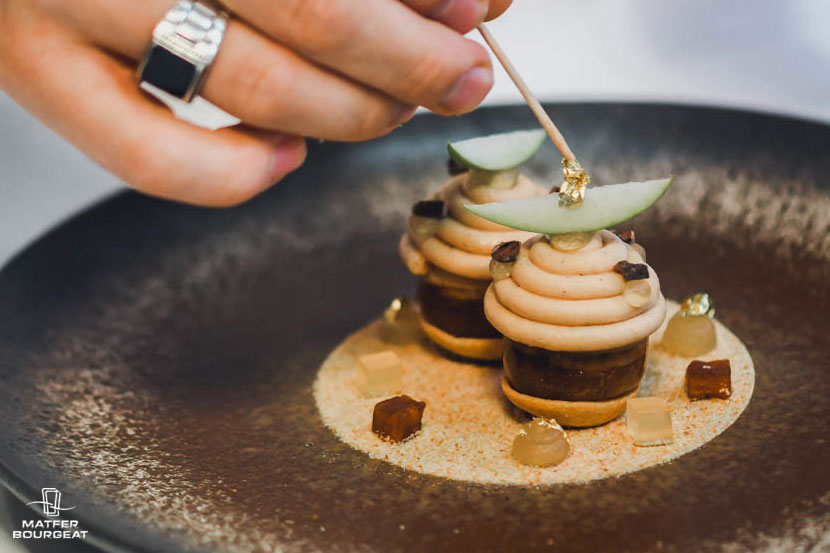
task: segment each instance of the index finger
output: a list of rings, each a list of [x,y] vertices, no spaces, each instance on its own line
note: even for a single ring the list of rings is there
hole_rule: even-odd
[[[472,110],[479,104],[492,86],[492,67],[487,51],[480,45],[462,36],[443,25],[423,17],[397,0],[260,0],[223,0],[224,4],[236,14],[280,44],[287,46],[305,58],[385,93],[407,104],[423,106],[443,114],[457,114]]]

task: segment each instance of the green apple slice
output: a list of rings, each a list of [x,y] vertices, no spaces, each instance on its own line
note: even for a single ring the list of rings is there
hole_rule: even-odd
[[[525,130],[474,138],[448,144],[448,150],[450,155],[456,162],[465,167],[487,171],[501,171],[515,168],[529,160],[539,149],[546,139],[546,132],[542,129]]]
[[[663,179],[602,186],[587,189],[584,200],[578,205],[571,207],[560,207],[558,194],[554,194],[476,205],[464,205],[468,210],[484,219],[516,229],[546,234],[558,234],[580,232],[588,232],[611,227],[632,218],[647,209],[662,197],[672,183],[672,177]]]

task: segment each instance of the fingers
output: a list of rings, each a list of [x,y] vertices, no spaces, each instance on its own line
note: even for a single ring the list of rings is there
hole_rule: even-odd
[[[420,16],[402,3],[389,0],[225,0],[225,4],[235,13],[260,29],[277,42],[297,51],[304,57],[384,92],[408,104],[421,105],[443,114],[455,114],[470,111],[482,101],[492,85],[492,69],[488,54],[482,46],[465,38],[443,25]]]
[[[203,89],[203,95],[227,111],[256,126],[319,138],[346,141],[366,140],[387,134],[411,118],[416,108],[379,92],[334,74],[304,60],[284,47],[277,45],[242,24],[231,22],[226,40]]]
[[[228,206],[247,200],[302,164],[305,154],[304,140],[286,135],[258,133],[234,129],[211,132],[174,119],[166,109],[147,100],[136,87],[132,72],[99,50],[69,39],[56,25],[54,29],[35,29],[10,39],[15,46],[14,52],[7,52],[4,61],[18,77],[9,83],[9,92],[46,123],[65,136],[98,162],[137,189],[156,196],[209,206]]]
[[[263,128],[319,138],[349,141],[369,139],[386,134],[414,115],[414,108],[377,91],[335,74],[305,60],[285,47],[274,43],[243,23],[231,20],[224,42],[207,78],[202,93],[208,100],[252,125]],[[50,9],[95,43],[135,60],[140,57],[154,27],[169,7],[169,0],[146,0],[142,2],[119,3],[108,0],[85,0],[82,8],[60,0],[50,3]]]

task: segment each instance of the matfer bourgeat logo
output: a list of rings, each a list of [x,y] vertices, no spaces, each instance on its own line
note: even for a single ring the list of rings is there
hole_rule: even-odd
[[[74,509],[76,507],[61,507],[61,492],[55,488],[42,488],[42,501],[34,501],[26,504],[26,505],[41,504],[42,506],[43,514],[46,516],[58,516],[62,510],[63,511]]]
[[[33,539],[37,540],[44,539],[86,539],[87,531],[79,528],[78,520],[63,518],[42,519],[21,520],[21,529],[12,531],[12,538],[26,540]],[[43,514],[47,517],[58,517],[62,511],[68,511],[76,507],[61,507],[61,492],[55,488],[42,488],[42,500],[29,502],[27,505],[41,505]]]

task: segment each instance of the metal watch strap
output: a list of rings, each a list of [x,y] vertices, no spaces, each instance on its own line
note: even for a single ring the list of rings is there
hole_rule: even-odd
[[[154,29],[152,40],[139,67],[139,78],[186,101],[190,101],[197,92],[208,68],[217,54],[227,28],[227,13],[203,1],[180,0],[166,14]]]
[[[173,9],[168,11],[163,20],[159,22],[154,30],[153,38],[156,43],[165,46],[194,63],[209,64],[217,54],[225,33],[227,22],[227,16],[222,10],[213,8],[201,1],[194,2],[187,0],[179,0]]]

